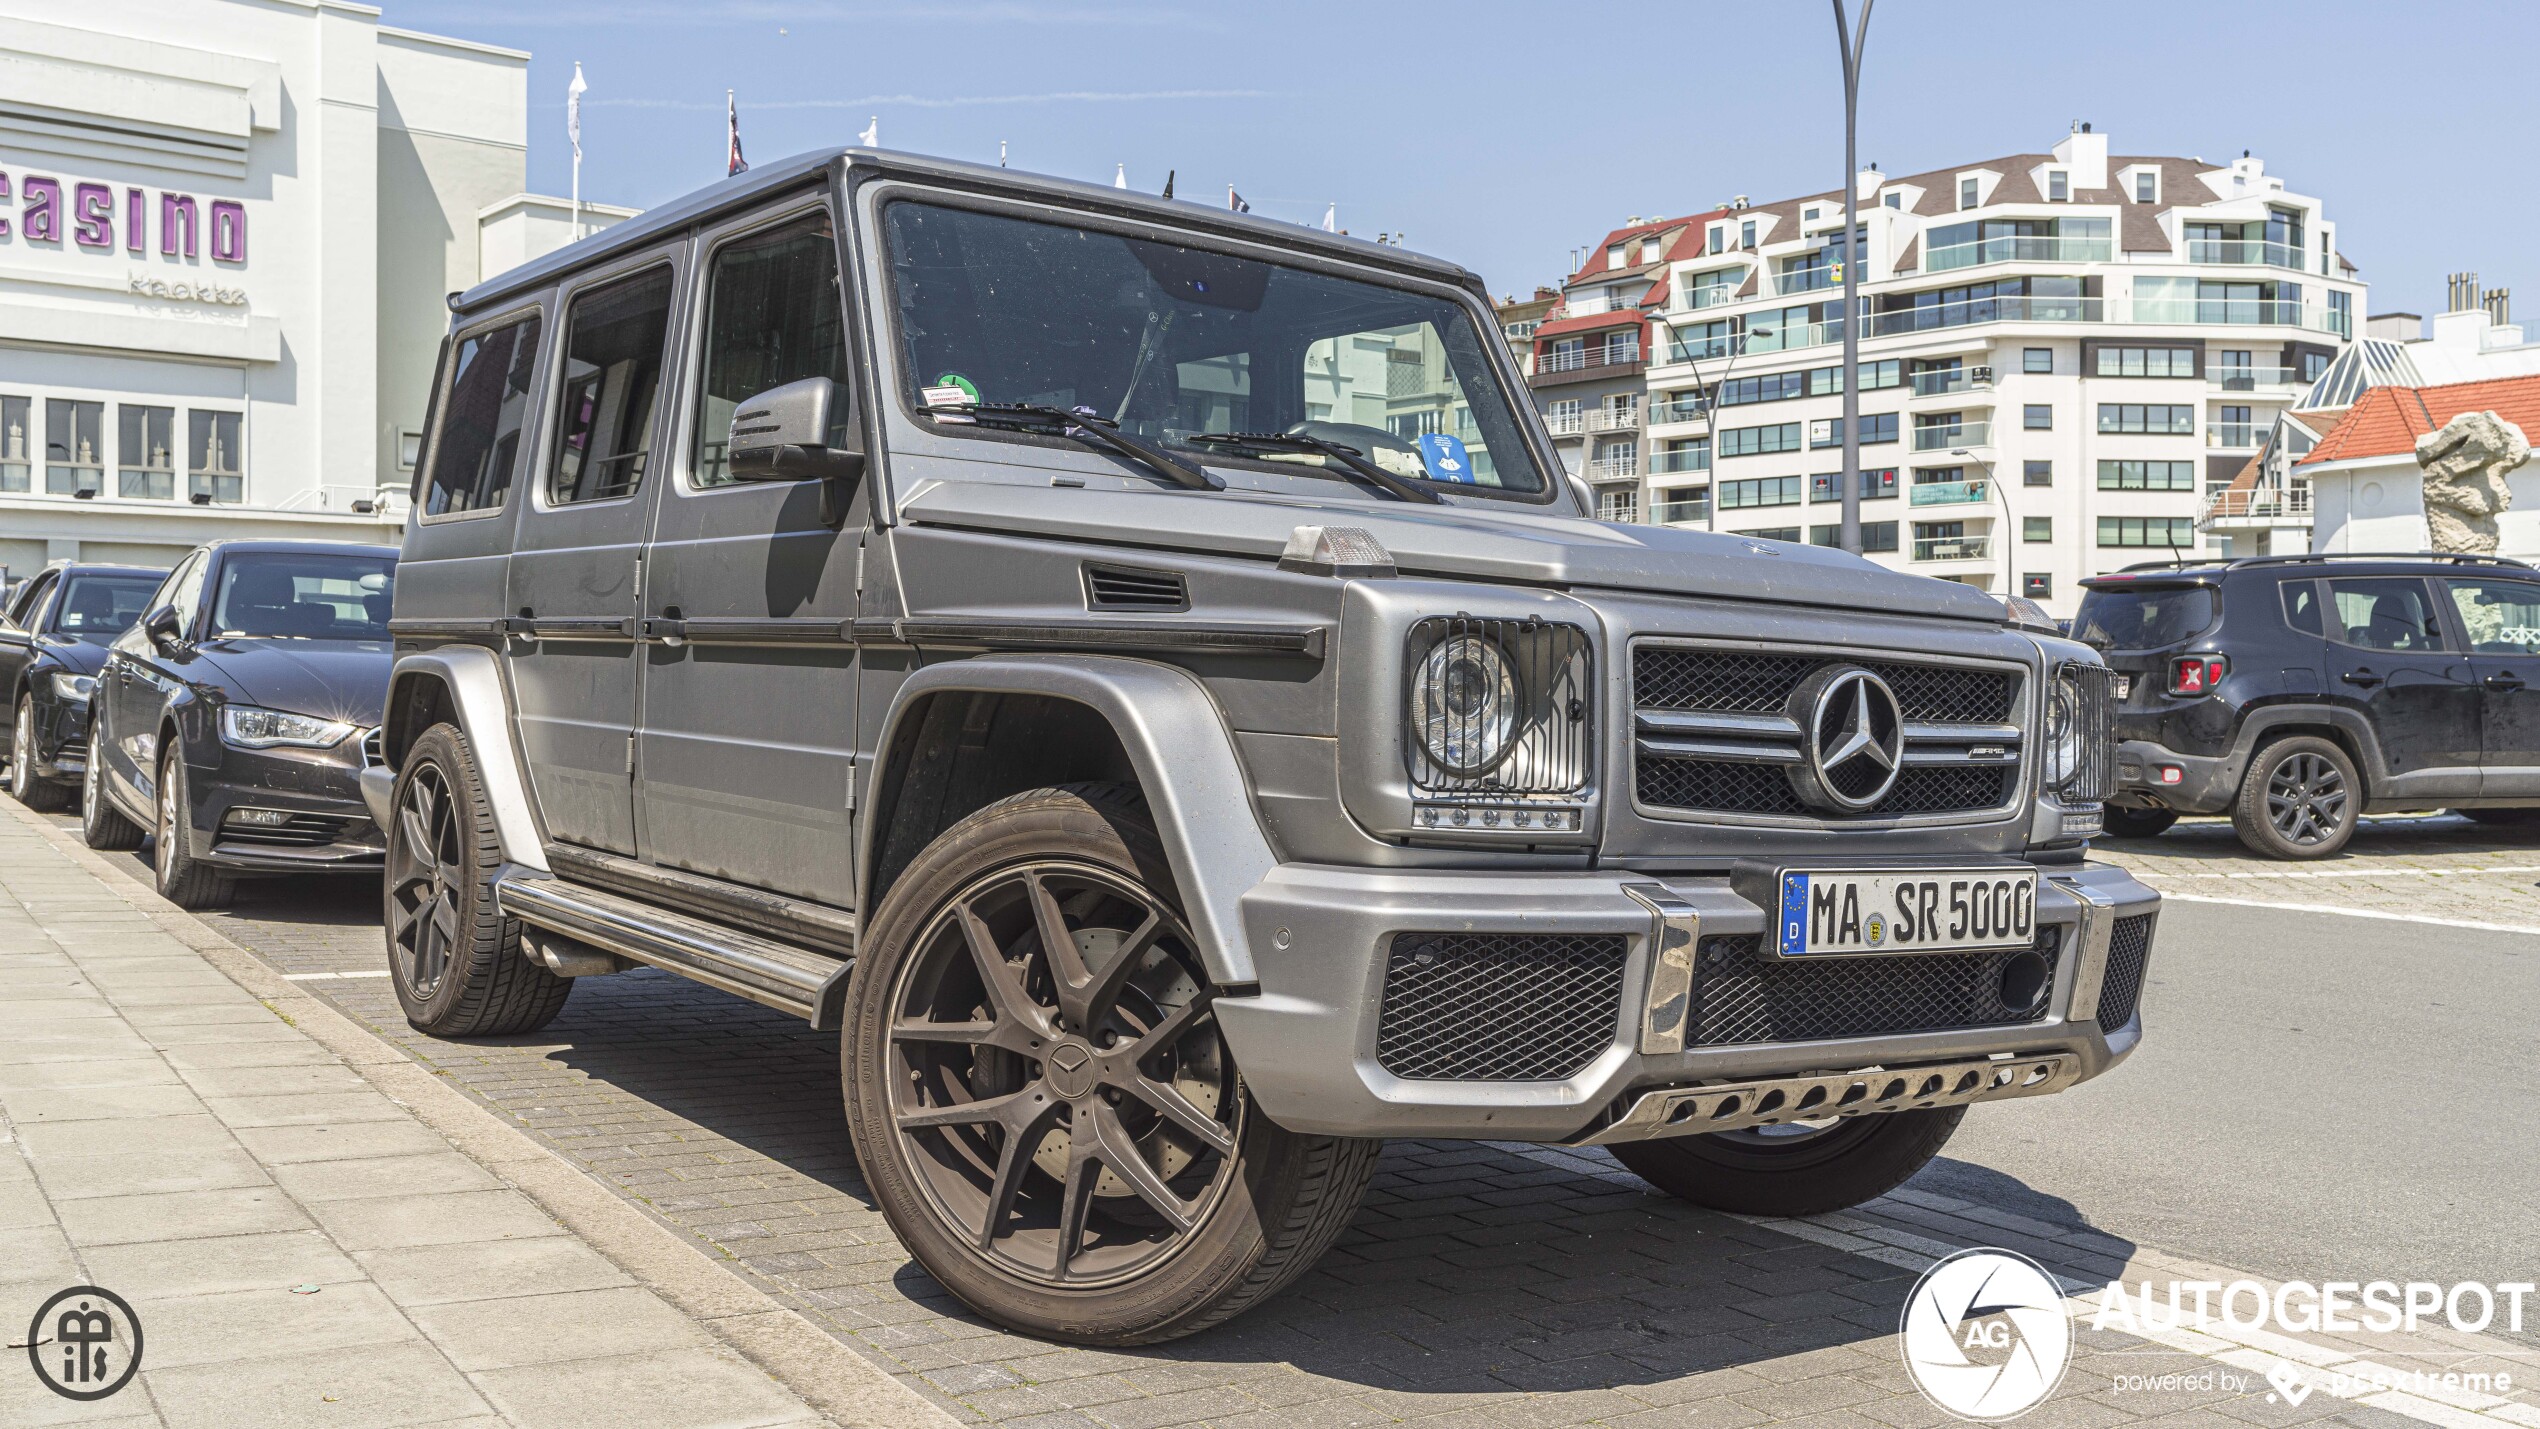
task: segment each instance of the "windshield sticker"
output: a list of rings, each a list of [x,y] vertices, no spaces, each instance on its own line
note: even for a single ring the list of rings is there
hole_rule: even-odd
[[[1476,478],[1466,448],[1459,438],[1445,433],[1424,433],[1417,438],[1417,444],[1426,473],[1431,479],[1460,484],[1476,484]]]
[[[982,401],[979,388],[967,377],[957,372],[946,372],[938,377],[927,389],[927,404],[931,407],[965,403],[976,404]],[[940,397],[935,394],[948,391],[953,395]]]

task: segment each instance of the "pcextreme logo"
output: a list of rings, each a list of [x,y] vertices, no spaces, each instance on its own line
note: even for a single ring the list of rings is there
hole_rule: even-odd
[[[1957,1252],[1928,1268],[1908,1297],[1900,1327],[1901,1350],[1910,1375],[1925,1397],[1948,1414],[1970,1421],[1996,1422],[2015,1418],[2047,1400],[2062,1379],[2071,1361],[2072,1328],[2062,1292],[2051,1275],[2031,1259],[2010,1251],[1980,1248]]]

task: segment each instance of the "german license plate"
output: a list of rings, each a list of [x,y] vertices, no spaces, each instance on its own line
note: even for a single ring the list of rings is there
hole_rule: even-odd
[[[1775,951],[1782,957],[1915,954],[2027,947],[2036,938],[2036,872],[2032,868],[1890,871],[1782,871]]]

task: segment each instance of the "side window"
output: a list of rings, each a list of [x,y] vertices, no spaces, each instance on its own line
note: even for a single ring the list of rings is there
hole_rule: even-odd
[[[2323,634],[2319,589],[2315,581],[2286,581],[2280,588],[2283,610],[2288,626],[2295,631],[2316,637]]]
[[[825,211],[728,243],[715,253],[707,279],[707,301],[692,457],[693,480],[701,487],[730,483],[724,457],[732,414],[740,402],[772,388],[811,377],[829,377],[846,394],[848,379],[843,312],[831,222]],[[843,400],[835,408],[831,445],[842,445],[849,412]]]
[[[541,324],[535,313],[518,320],[461,338],[453,354],[437,439],[433,444],[423,510],[427,516],[496,508],[504,502],[514,479]]]
[[[33,629],[38,612],[58,577],[49,572],[31,579],[22,586],[0,616],[0,625],[23,631]]]
[[[2540,583],[2491,579],[2452,579],[2445,582],[2473,652],[2523,655],[2540,654]]]
[[[2427,651],[2443,649],[2442,628],[2422,580],[2411,578],[2354,578],[2327,581],[2332,637],[2352,647],[2398,652]]]
[[[667,266],[576,295],[566,316],[566,344],[552,461],[547,478],[547,499],[559,504],[626,496],[639,489],[647,463],[663,369],[673,278]]]

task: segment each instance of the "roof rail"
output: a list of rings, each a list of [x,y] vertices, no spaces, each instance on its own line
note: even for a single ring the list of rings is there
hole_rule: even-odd
[[[2491,565],[2530,569],[2530,563],[2516,558],[2491,555],[2432,552],[2402,552],[2368,553],[2312,553],[2243,557],[2228,561],[2228,569],[2262,566],[2351,561],[2411,561],[2438,562],[2467,565]]]

